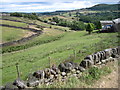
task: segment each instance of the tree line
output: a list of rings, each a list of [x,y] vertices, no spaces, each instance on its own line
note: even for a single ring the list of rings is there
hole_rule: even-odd
[[[37,17],[36,13],[32,13],[28,14],[27,13],[23,13],[13,12],[15,13],[10,13],[10,16],[21,17],[27,18],[35,20],[36,19],[38,19],[38,15]]]
[[[91,22],[87,21],[89,22],[77,21],[73,20],[75,21],[70,21],[63,19],[61,19],[57,17],[54,17],[51,19],[50,20],[57,23],[57,25],[68,27],[70,27],[72,31],[73,30],[85,30],[85,28],[87,32],[88,31],[90,30],[89,34],[90,33],[91,33],[92,30],[97,29],[101,29],[101,25],[100,21]]]

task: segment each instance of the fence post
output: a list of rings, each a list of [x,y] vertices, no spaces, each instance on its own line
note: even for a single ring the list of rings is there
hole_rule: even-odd
[[[16,63],[16,68],[18,76],[19,79],[20,77],[19,65],[20,64]]]
[[[48,57],[49,63],[49,67],[51,67],[51,57],[50,56]]]
[[[76,60],[76,50],[73,50],[74,60]]]

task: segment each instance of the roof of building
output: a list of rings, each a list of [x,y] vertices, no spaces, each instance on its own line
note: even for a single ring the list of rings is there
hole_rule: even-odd
[[[114,22],[110,21],[100,21],[102,24],[107,23],[113,24],[112,23]]]
[[[113,20],[113,22],[118,24],[119,22],[120,24],[120,18]]]

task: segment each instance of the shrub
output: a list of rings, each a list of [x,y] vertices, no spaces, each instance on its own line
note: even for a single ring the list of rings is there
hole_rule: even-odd
[[[87,30],[90,35],[91,33],[94,29],[95,27],[93,23],[88,23],[86,26],[86,32]]]

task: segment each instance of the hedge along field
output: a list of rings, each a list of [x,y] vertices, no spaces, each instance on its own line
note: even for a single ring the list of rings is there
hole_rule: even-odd
[[[59,29],[57,30],[65,31],[66,30],[67,31],[71,29],[69,27],[65,27],[61,26],[53,25],[46,23],[36,20],[31,20],[34,22],[39,25],[41,25],[47,28],[51,28],[50,27],[53,29]]]
[[[5,20],[0,20],[1,23],[2,21],[2,24],[5,24],[13,26],[22,27],[27,27],[27,24],[25,23],[17,22]]]
[[[26,79],[29,73],[31,73],[34,71],[48,67],[49,67],[49,61],[48,57],[51,57],[51,64],[57,64],[57,65],[61,62],[68,60],[71,60],[70,55],[73,55],[74,51],[73,53],[74,49],[76,52],[76,60],[75,58],[74,62],[81,62],[85,56],[98,51],[103,50],[106,48],[108,48],[118,46],[118,39],[117,39],[118,34],[116,33],[102,33],[100,34],[94,33],[90,35],[86,35],[88,34],[84,31],[80,31],[82,32],[68,32],[59,40],[45,44],[38,45],[30,48],[28,49],[13,53],[9,53],[3,54],[3,67],[1,68],[3,71],[3,84],[5,84],[7,82],[12,81],[17,78],[17,75],[15,65],[17,63],[19,63],[21,73],[21,77],[22,79]]]
[[[35,38],[23,43],[14,45],[15,46],[11,46],[3,47],[2,49],[2,53],[4,53],[16,51],[26,49],[34,46],[39,45],[50,42],[58,40],[64,36],[65,32],[59,30],[47,28],[44,28],[43,33],[40,35],[36,37]]]
[[[2,41],[3,43],[6,42],[20,39],[25,36],[27,36],[28,33],[32,33],[32,32],[22,29],[11,28],[9,27],[0,26],[0,28],[3,28],[1,29],[0,30],[1,33],[2,31]]]
[[[8,16],[4,17],[4,16],[1,18],[5,19],[16,20],[22,21],[28,23],[36,23],[36,24],[44,26],[48,28],[52,27],[52,29],[56,29],[64,31],[66,30],[70,30],[69,29],[68,27],[65,27],[53,25],[48,24],[37,20],[31,20],[26,18],[20,17],[16,17]],[[17,22],[20,23],[22,22]],[[6,21],[8,20],[4,20]],[[25,24],[24,22],[23,24]],[[15,23],[16,23],[16,22],[15,21]]]

